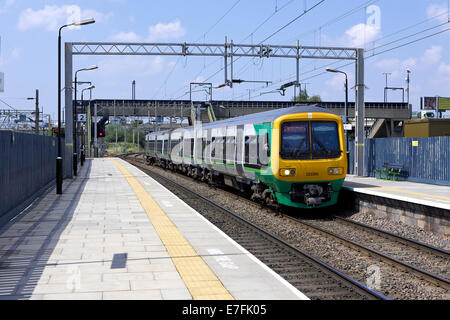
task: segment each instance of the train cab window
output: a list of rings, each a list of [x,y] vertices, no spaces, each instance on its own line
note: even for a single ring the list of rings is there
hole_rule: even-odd
[[[280,154],[283,159],[320,159],[337,158],[342,154],[339,144],[337,123],[332,121],[312,121],[308,122],[305,121],[301,122],[290,122],[282,124],[281,141],[281,150]]]
[[[340,157],[341,153],[338,135],[337,123],[330,121],[314,121],[311,126],[312,146],[312,154],[314,159],[321,158],[335,158]]]
[[[286,159],[309,159],[311,154],[310,153],[310,141],[309,126],[309,122],[303,121],[299,121],[295,122],[287,122],[282,125],[281,138],[282,142],[280,155]]]

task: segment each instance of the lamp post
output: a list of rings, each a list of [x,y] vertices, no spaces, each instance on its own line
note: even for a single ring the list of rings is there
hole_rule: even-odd
[[[406,79],[407,85],[407,102],[409,106],[410,100],[410,76],[411,72],[408,68],[406,71],[407,71],[407,75]]]
[[[27,98],[27,100],[35,100],[35,134],[39,135],[39,113],[39,91],[40,90],[36,89],[36,94],[34,98]]]
[[[348,120],[348,78],[347,73],[344,72],[339,70],[328,68],[325,70],[328,72],[337,73],[341,73],[345,75],[345,103],[344,120],[344,124],[347,124]],[[347,130],[345,130],[346,150],[348,156],[348,139]]]
[[[80,161],[82,166],[84,165],[85,157],[85,140],[84,129],[83,131],[83,135],[81,151]],[[82,104],[83,106],[84,104],[84,91],[89,90],[90,90],[90,100],[92,100],[92,89],[96,88],[94,87],[96,86],[91,85],[90,86],[82,90],[81,96]]]
[[[78,153],[77,152],[77,125],[78,121],[77,116],[77,106],[78,108],[77,99],[77,87],[78,81],[77,76],[78,72],[85,71],[89,71],[98,69],[98,66],[94,65],[95,66],[92,66],[80,69],[75,72],[75,98],[73,112],[73,119],[74,117],[73,126],[73,141],[74,145],[73,162],[73,171],[74,176],[77,176]]]
[[[95,23],[95,20],[92,18],[88,19],[82,20],[73,23],[64,25],[59,28],[58,37],[58,151],[56,163],[56,185],[57,183],[56,191],[58,195],[62,194],[62,189],[63,175],[62,171],[63,167],[62,164],[63,162],[61,150],[61,32],[63,28],[71,26],[80,26]]]

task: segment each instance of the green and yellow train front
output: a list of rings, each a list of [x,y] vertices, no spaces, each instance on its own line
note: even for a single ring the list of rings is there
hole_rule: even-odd
[[[291,207],[304,208],[317,208],[330,206],[337,203],[339,193],[347,173],[347,157],[345,143],[345,137],[342,120],[339,116],[330,113],[314,112],[310,113],[289,114],[276,119],[271,126],[271,148],[270,163],[265,173],[261,172],[260,180],[271,188],[274,193],[279,204]]]

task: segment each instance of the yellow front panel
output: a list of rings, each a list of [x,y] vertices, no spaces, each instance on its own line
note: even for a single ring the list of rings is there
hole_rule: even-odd
[[[342,120],[339,116],[333,114],[332,113],[305,113],[285,115],[275,120],[273,125],[272,138],[271,163],[272,173],[278,180],[294,182],[301,181],[325,181],[336,180],[345,178],[347,171],[347,158],[345,144],[345,137]],[[339,158],[333,159],[295,160],[288,160],[282,159],[280,155],[281,147],[281,129],[283,123],[293,121],[335,121],[338,125],[340,147],[343,152]],[[282,176],[279,171],[285,169],[295,169],[296,173],[292,176]],[[342,174],[336,175],[331,175],[327,172],[329,168],[343,168]]]

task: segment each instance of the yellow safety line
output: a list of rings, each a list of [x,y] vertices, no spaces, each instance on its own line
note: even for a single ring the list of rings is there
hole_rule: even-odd
[[[116,160],[110,159],[118,168],[124,176],[137,196],[141,204],[167,250],[178,271],[192,296],[196,300],[234,300],[233,296],[225,289],[221,282],[214,273],[181,233],[141,184],[131,173]]]
[[[433,195],[421,193],[410,191],[395,189],[386,187],[376,186],[364,184],[362,185],[369,186],[374,189],[380,189],[388,191],[398,192],[403,193],[410,194],[427,197],[445,200],[450,201],[450,198],[442,196]],[[350,181],[346,181],[345,183],[357,184],[361,184],[363,183],[354,182]]]

